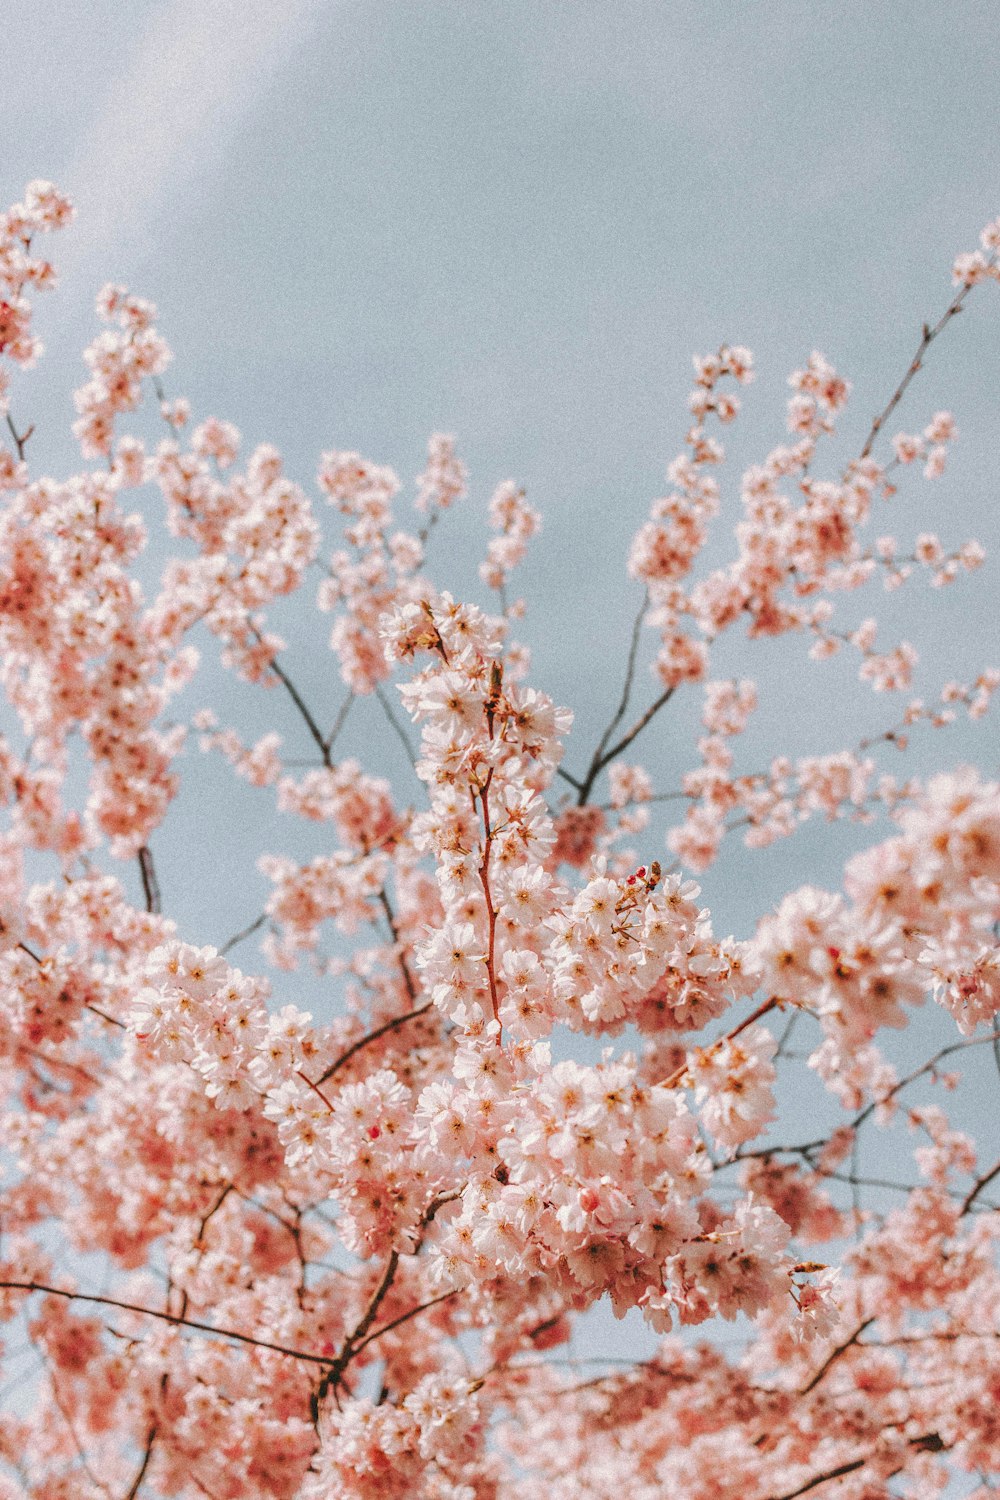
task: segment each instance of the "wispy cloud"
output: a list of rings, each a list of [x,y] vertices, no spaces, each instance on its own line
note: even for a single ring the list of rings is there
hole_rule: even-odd
[[[70,253],[60,258],[62,273],[79,272],[97,255],[104,261],[110,246],[133,256],[145,246],[151,224],[164,200],[215,160],[246,110],[290,60],[323,7],[323,0],[172,0],[157,9],[134,49],[128,67],[106,94],[84,136],[65,184],[77,203],[81,213]]]

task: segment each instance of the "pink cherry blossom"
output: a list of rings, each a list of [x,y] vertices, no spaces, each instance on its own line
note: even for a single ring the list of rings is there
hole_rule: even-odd
[[[958,428],[950,411],[917,416],[914,433],[883,432],[932,342],[997,268],[1000,220],[954,266],[954,298],[849,461],[822,473],[835,425],[848,437],[850,383],[817,351],[790,377],[789,439],[746,467],[730,510],[719,429],[747,421],[753,355],[729,343],[696,360],[682,443],[621,564],[638,600],[634,636],[606,730],[584,754],[569,711],[532,683],[529,646],[513,637],[528,609],[506,591],[542,520],[514,480],[493,488],[479,577],[488,602],[455,598],[435,547],[469,483],[453,437],[431,436],[410,531],[394,512],[402,484],[386,464],[331,447],[318,461],[319,508],[268,442],[247,450],[232,422],[198,414],[163,382],[173,360],[150,302],[113,283],[102,288],[74,425],[83,467],[65,480],[38,475],[19,373],[39,357],[32,302],[56,280],[36,241],[72,218],[69,200],[40,180],[0,220],[0,403],[14,447],[0,447],[0,682],[10,709],[0,748],[0,991],[4,1178],[0,1194],[0,1286],[6,1389],[17,1390],[22,1347],[34,1363],[0,1426],[2,1500],[152,1495],[219,1500],[498,1500],[620,1495],[772,1500],[828,1490],[857,1500],[942,1493],[956,1476],[984,1497],[1000,1470],[997,1162],[964,1129],[965,1071],[1000,1030],[1000,785],[969,765],[919,776],[888,769],[910,736],[989,715],[1000,672],[990,664],[935,685],[911,647],[843,597],[869,587],[951,583],[984,563],[984,548],[913,526],[909,539],[872,530],[878,505],[940,475]],[[193,766],[194,742],[261,804],[263,911],[226,942],[189,941],[159,884],[157,836]],[[789,673],[830,670],[843,652],[877,692],[907,694],[881,734],[802,752],[776,703],[787,746],[753,757],[769,706],[742,653],[785,651]],[[722,882],[711,911],[690,875],[722,859],[737,831],[749,852],[775,844],[811,820],[854,825],[843,876],[797,884],[733,936]],[[340,697],[323,706],[297,680],[291,617],[315,568]],[[656,1351],[643,1361],[577,1360],[592,1309],[644,1322]],[[349,712],[406,742],[415,773],[397,785],[337,743]],[[216,653],[247,696],[192,708],[204,653]],[[330,996],[319,1020],[303,1007],[302,964]],[[680,706],[667,758],[650,728],[676,696]],[[217,878],[252,886],[220,846]],[[130,431],[146,402],[163,436]],[[257,692],[268,714],[240,719]]]

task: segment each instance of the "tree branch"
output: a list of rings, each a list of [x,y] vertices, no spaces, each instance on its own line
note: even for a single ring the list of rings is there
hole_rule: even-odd
[[[313,1419],[317,1421],[320,1404],[331,1389],[336,1391],[350,1362],[360,1350],[375,1339],[429,1307],[457,1293],[457,1289],[418,1306],[373,1333],[369,1333],[380,1306],[394,1282],[400,1259],[400,1250],[392,1249],[383,1274],[371,1296],[362,1317],[353,1330],[345,1339],[338,1355],[322,1378],[312,1400]],[[456,1191],[437,1196],[424,1212],[420,1226],[420,1231],[411,1253],[416,1254],[422,1246],[427,1229],[441,1207],[461,1195]]]
[[[134,1500],[140,1490],[151,1459],[158,1430],[155,1420],[148,1432],[144,1451],[140,1467],[132,1484],[126,1494],[123,1500]]]
[[[799,1395],[807,1395],[819,1385],[830,1369],[848,1349],[855,1345],[861,1336],[876,1320],[874,1316],[863,1320],[846,1340],[832,1350],[826,1359],[800,1391]]]
[[[389,701],[383,692],[380,686],[376,686],[375,695],[390,725],[400,740],[411,766],[415,766],[417,758],[405,729],[397,718]]]
[[[19,461],[24,461],[26,445],[35,431],[34,423],[23,432],[19,434],[9,412],[6,415],[7,425],[15,444]]]
[[[317,722],[295,684],[276,658],[270,661],[268,668],[275,675],[285,688],[320,751],[325,766],[331,769],[333,764],[330,749],[330,743],[324,736]],[[261,632],[251,625],[251,630],[258,642],[262,642]]]
[[[418,1305],[388,1323],[370,1332],[360,1342],[356,1344],[354,1352],[358,1352],[369,1344],[426,1310],[456,1296],[463,1288],[454,1288]]]
[[[797,1488],[780,1496],[770,1496],[767,1500],[794,1500],[823,1484],[863,1468],[874,1455],[870,1454],[865,1456],[848,1461],[809,1480]],[[918,1451],[939,1452],[946,1446],[937,1432],[931,1432],[909,1440],[908,1446]]]
[[[385,914],[397,953],[398,962],[403,976],[405,986],[411,1003],[415,1004],[417,997],[416,987],[408,965],[396,922],[395,913],[384,886],[379,890],[378,898]]]
[[[585,805],[598,775],[629,746],[673,695],[675,688],[672,686],[665,689],[616,744],[599,756],[595,754],[581,787],[578,799],[578,805]]]
[[[1000,1160],[994,1166],[976,1180],[964,1199],[961,1206],[961,1215],[966,1214],[982,1190],[1000,1174]]]
[[[778,996],[771,996],[757,1007],[737,1025],[702,1050],[705,1054],[709,1054],[726,1042],[732,1040],[765,1015],[780,1007],[782,1003]],[[660,1082],[662,1087],[671,1088],[682,1082],[688,1073],[690,1065],[686,1062]]]
[[[327,752],[331,752],[334,744],[345,724],[355,699],[355,693],[350,691],[339,711],[332,727],[325,741]]]
[[[432,1009],[432,1001],[428,1002],[402,1015],[393,1018],[366,1034],[353,1044],[315,1081],[315,1085],[322,1085],[330,1079],[356,1055],[360,1050],[389,1032],[426,1013]]]
[[[333,1363],[331,1357],[300,1350],[233,1330],[219,1327],[200,1321],[102,1295],[73,1292],[40,1282],[0,1279],[0,1290],[20,1290],[30,1293],[38,1292],[72,1301],[83,1301],[91,1304],[107,1306],[130,1312],[252,1346],[266,1349],[300,1360],[328,1367]]]
[[[595,750],[593,760],[599,762],[612,736],[624,717],[629,703],[634,677],[642,626],[648,606],[648,592],[644,597],[633,624],[621,697],[615,713],[604,732]]]
[[[856,1132],[877,1109],[890,1101],[905,1088],[927,1073],[932,1071],[943,1058],[959,1051],[997,1041],[1000,1037],[1000,1032],[994,1032],[981,1037],[974,1037],[950,1044],[938,1050],[933,1056],[859,1111],[849,1123],[846,1128]],[[792,1146],[774,1146],[758,1148],[750,1151],[737,1150],[732,1159],[736,1161],[752,1158],[766,1158],[780,1154],[799,1155],[807,1158],[828,1144],[828,1136]]]
[[[268,914],[264,912],[245,928],[228,939],[219,950],[220,956],[225,956],[236,946],[257,932],[268,921]]]
[[[907,371],[884,408],[874,420],[857,462],[863,461],[869,457],[879,433],[885,423],[899,404],[909,385],[922,366],[923,355],[949,322],[961,309],[972,288],[972,282],[962,286],[936,324],[930,326],[924,322],[921,338]]]
[[[157,914],[161,913],[161,895],[151,851],[147,845],[143,845],[138,852],[138,858],[147,913]]]

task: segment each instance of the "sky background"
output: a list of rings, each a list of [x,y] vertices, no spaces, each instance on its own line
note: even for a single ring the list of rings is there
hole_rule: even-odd
[[[516,477],[544,516],[544,530],[514,585],[527,599],[535,681],[579,716],[565,764],[579,770],[614,701],[637,595],[624,570],[627,548],[684,437],[692,354],[737,341],[753,348],[760,373],[726,442],[730,455],[713,557],[722,560],[738,509],[739,471],[783,439],[787,375],[817,347],[855,384],[852,402],[819,473],[833,477],[907,368],[924,318],[936,318],[950,299],[950,263],[1000,209],[1000,143],[995,108],[1000,15],[994,2],[808,5],[799,0],[577,3],[348,0],[6,0],[0,183],[5,204],[34,176],[51,177],[78,202],[78,223],[51,244],[62,286],[38,305],[47,358],[16,385],[14,413],[37,425],[32,462],[59,476],[80,466],[68,431],[98,286],[111,278],[158,302],[161,328],[177,354],[167,389],[282,450],[291,476],[310,486],[322,449],[355,449],[398,470],[409,498],[430,431],[454,432],[471,472],[470,500],[436,530],[429,567],[438,584],[473,593],[487,499],[498,480]],[[899,428],[918,431],[942,405],[954,410],[961,434],[946,477],[932,487],[912,477],[877,529],[996,544],[1000,297],[987,286],[939,341],[899,415]],[[166,907],[193,941],[217,943],[258,914],[267,887],[252,867],[259,848],[310,852],[262,793],[236,800],[224,768],[189,756],[187,787],[154,842]],[[738,767],[755,770],[774,754],[834,750],[892,722],[897,704],[856,686],[854,662],[808,665],[801,640],[754,648],[733,639],[713,663],[713,675],[758,675],[763,703]],[[922,694],[1000,660],[996,561],[942,594],[917,580],[897,597],[874,592],[845,601],[844,623],[877,611],[922,649]],[[737,850],[702,882],[719,931],[747,935],[754,917],[794,883],[833,885],[859,831],[816,826],[750,862]],[[326,649],[327,619],[281,615],[294,674],[328,722],[343,696]],[[287,702],[226,683],[212,668],[188,708],[221,694],[225,718],[252,737],[277,720],[293,753],[308,748]],[[662,789],[690,763],[697,694],[639,743]],[[908,763],[914,770],[967,758],[996,769],[996,729],[988,723],[919,740]],[[383,723],[357,714],[343,745],[394,773],[404,764]]]

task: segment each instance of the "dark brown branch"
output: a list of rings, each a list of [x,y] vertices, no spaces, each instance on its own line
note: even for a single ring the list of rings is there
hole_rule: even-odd
[[[1000,1174],[1000,1160],[994,1166],[976,1180],[962,1202],[961,1211],[963,1215],[969,1210],[983,1189]]]
[[[325,740],[327,752],[332,752],[332,748],[345,724],[355,699],[355,695],[352,690],[347,696],[337,715],[333,725]]]
[[[764,1016],[783,1004],[778,996],[771,996],[760,1004],[737,1025],[708,1045],[702,1050],[705,1055],[709,1054],[726,1042],[732,1040]],[[660,1082],[660,1086],[669,1088],[674,1087],[683,1081],[689,1072],[690,1064],[686,1062]]]
[[[923,357],[933,341],[943,330],[947,324],[961,309],[973,285],[969,282],[960,289],[936,324],[932,326],[924,323],[919,344],[907,370],[885,407],[874,420],[858,460],[863,461],[869,457],[881,429],[899,404],[909,385],[922,366]]]
[[[7,412],[6,417],[7,425],[15,444],[19,461],[24,461],[26,445],[35,431],[34,423],[23,432],[19,434],[11,416]]]
[[[633,623],[621,697],[615,712],[595,748],[586,776],[582,782],[558,767],[556,772],[579,792],[578,805],[584,805],[588,800],[593,784],[600,772],[640,731],[662,704],[658,702],[613,751],[607,752],[608,743],[620,724],[627,710],[633,686],[642,626],[648,606],[649,601],[647,593]]]
[[[263,1348],[297,1359],[323,1366],[330,1366],[333,1362],[330,1357],[296,1349],[236,1331],[103,1295],[72,1292],[37,1281],[1,1280],[0,1289],[21,1290],[31,1293],[38,1292],[63,1298],[69,1301],[82,1301],[92,1304],[108,1306],[238,1342],[246,1345]]]
[[[562,768],[562,766],[557,766],[555,774],[560,777],[576,790],[580,791],[582,787],[582,782]]]
[[[577,805],[585,805],[598,775],[632,743],[673,695],[675,688],[672,686],[665,689],[632,726],[611,748],[606,750],[600,755],[595,754],[580,789]]]
[[[374,1341],[408,1321],[422,1312],[454,1297],[460,1292],[463,1288],[454,1288],[412,1308],[386,1324],[370,1332],[356,1345],[354,1350],[355,1354]]]
[[[161,896],[151,850],[145,845],[138,850],[138,858],[147,913],[156,914],[161,913]]]
[[[403,745],[407,757],[412,767],[416,765],[417,757],[404,728],[397,718],[388,699],[387,699],[380,686],[376,686],[375,695],[390,725]]]
[[[346,1336],[338,1354],[321,1380],[313,1402],[315,1412],[331,1388],[335,1390],[340,1385],[347,1367],[362,1344],[377,1315],[378,1309],[393,1284],[397,1270],[400,1256],[395,1248],[390,1254],[384,1272],[371,1297],[364,1313],[352,1333]]]
[[[823,1484],[857,1471],[865,1466],[874,1455],[870,1454],[863,1457],[848,1461],[811,1479],[794,1490],[779,1496],[770,1496],[767,1500],[794,1500]],[[931,1432],[909,1440],[908,1446],[918,1451],[941,1452],[946,1446],[937,1432]],[[901,1472],[897,1469],[895,1473]]]
[[[644,598],[633,624],[621,697],[615,713],[604,732],[595,750],[593,760],[599,761],[607,747],[608,743],[620,724],[627,710],[633,684],[642,627],[648,605],[648,593]]]
[[[379,891],[378,898],[385,914],[397,953],[398,961],[411,1004],[415,1004],[417,997],[416,987],[406,959],[404,947],[400,939],[394,911],[386,890],[383,886]]]
[[[852,1347],[871,1324],[875,1322],[875,1317],[869,1317],[861,1322],[848,1338],[832,1350],[826,1359],[800,1391],[800,1395],[808,1394],[819,1385],[833,1365]]]
[[[126,1030],[125,1023],[107,1013],[91,1003],[87,1003],[85,1008],[90,1011],[109,1024],[119,1029]]]
[[[994,1042],[1000,1038],[1000,1032],[995,1032],[979,1037],[974,1037],[950,1044],[938,1050],[933,1056],[859,1111],[849,1123],[846,1128],[856,1132],[879,1107],[887,1103],[908,1086],[925,1074],[934,1070],[939,1062],[948,1055],[976,1046]],[[796,1145],[763,1147],[745,1151],[738,1148],[730,1162],[754,1158],[766,1158],[784,1154],[808,1157],[828,1144],[828,1136]]]
[[[320,751],[325,766],[330,769],[333,764],[328,740],[323,734],[317,722],[295,684],[275,657],[269,664],[269,668],[283,685],[303,720],[310,734]],[[262,642],[261,633],[251,626],[258,643]]]
[[[342,1382],[346,1369],[359,1350],[376,1338],[443,1298],[437,1298],[410,1311],[374,1333],[369,1334],[379,1309],[395,1280],[400,1258],[400,1250],[392,1249],[383,1274],[372,1294],[361,1318],[351,1333],[347,1335],[335,1360],[329,1361],[330,1367],[321,1380],[312,1400],[313,1418],[317,1419],[320,1404],[331,1389],[335,1392]],[[428,1228],[442,1206],[460,1196],[459,1191],[441,1194],[433,1200],[423,1214],[418,1235],[410,1253],[415,1255],[419,1252]]]
[[[899,1081],[883,1095],[873,1100],[859,1112],[851,1123],[850,1128],[856,1130],[882,1105],[887,1103],[905,1088],[925,1074],[934,1070],[939,1062],[945,1057],[968,1048],[985,1044],[1000,1036],[1000,1032],[995,1032],[981,1037],[975,1037],[949,1044],[942,1048],[923,1064]]]
[[[359,1051],[389,1032],[426,1013],[432,1008],[432,1002],[428,1001],[422,1006],[389,1020],[365,1035],[353,1044],[315,1081],[318,1086],[324,1084],[352,1059]]]
[[[794,1490],[786,1493],[781,1496],[771,1496],[768,1500],[793,1500],[822,1484],[854,1472],[863,1467],[868,1460],[867,1457],[861,1457],[844,1463],[813,1478]]]
[[[220,1191],[211,1207],[207,1209],[201,1217],[193,1242],[192,1249],[198,1252],[199,1264],[204,1253],[203,1237],[208,1224],[216,1213],[222,1206],[230,1192],[234,1190],[234,1183],[226,1182],[221,1187]],[[187,1291],[182,1289],[180,1316],[184,1317],[187,1312],[189,1300]],[[167,1305],[169,1311],[170,1290],[168,1286]]]
[[[220,956],[225,956],[236,946],[257,932],[268,920],[268,915],[265,911],[257,917],[251,924],[228,939],[219,950]]]
[[[151,1459],[158,1430],[157,1422],[154,1422],[148,1431],[145,1448],[139,1469],[133,1482],[123,1500],[134,1500],[141,1488]]]

